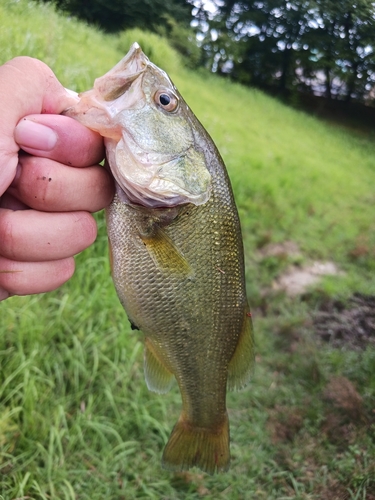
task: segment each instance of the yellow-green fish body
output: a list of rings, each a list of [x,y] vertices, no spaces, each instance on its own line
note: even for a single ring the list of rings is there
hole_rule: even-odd
[[[149,389],[161,393],[168,391],[175,377],[182,395],[182,413],[164,450],[163,465],[168,469],[179,471],[196,466],[211,474],[229,467],[229,427],[226,406],[226,389],[242,387],[248,380],[254,355],[251,319],[245,292],[243,248],[239,220],[225,166],[212,140],[186,104],[166,74],[149,61],[135,43],[127,55],[111,72],[96,80],[93,90],[82,94],[80,104],[66,113],[105,136],[108,160],[116,181],[117,194],[107,210],[107,226],[112,258],[112,274],[118,295],[133,327],[145,334],[145,377]]]

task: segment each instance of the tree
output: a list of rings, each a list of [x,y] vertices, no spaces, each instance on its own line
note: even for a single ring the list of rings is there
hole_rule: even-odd
[[[331,0],[315,0],[312,4],[315,19],[319,20],[319,24],[312,34],[311,44],[315,51],[315,66],[324,70],[326,77],[326,96],[330,98],[334,93],[348,102],[353,98],[362,99],[374,84],[375,68],[374,39],[373,35],[375,27],[375,12],[374,3],[368,0],[361,0],[354,3],[348,0],[341,1],[339,10],[337,3]],[[338,89],[332,86],[335,79],[338,83]]]
[[[197,10],[198,20],[203,39],[203,47],[207,53],[206,62],[213,70],[226,74],[239,81],[283,92],[298,88],[318,92],[323,85],[325,94],[329,98],[337,97],[347,100],[354,98],[363,99],[374,83],[375,61],[373,34],[375,30],[375,4],[369,0],[350,1],[316,0],[224,0],[216,5],[216,11],[213,15],[205,12],[202,1]]]
[[[191,20],[191,5],[184,0],[113,0],[109,1],[105,0],[43,0],[47,2],[53,2],[58,8],[67,12],[79,18],[97,26],[107,32],[115,32],[130,28],[136,27],[155,31],[158,26],[167,26],[167,16],[173,17],[178,23],[188,26]]]
[[[215,17],[207,21],[214,31],[216,39],[213,45],[219,47],[223,57],[226,50],[225,57],[231,60],[233,68],[232,74],[236,79],[245,80],[256,85],[278,87],[280,91],[284,91],[294,83],[297,60],[302,49],[301,39],[310,28],[309,23],[309,13],[306,7],[307,2],[303,0],[292,2],[281,0],[249,1],[251,0],[237,1],[229,0],[224,2],[219,6]],[[223,38],[227,39],[226,49],[220,46],[220,41]],[[240,44],[241,50],[234,50],[233,46]],[[206,34],[206,46],[209,44]]]

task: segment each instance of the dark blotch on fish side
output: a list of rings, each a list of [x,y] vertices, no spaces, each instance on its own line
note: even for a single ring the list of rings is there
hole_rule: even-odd
[[[133,330],[140,330],[140,328],[132,322],[133,321],[128,318],[131,326],[132,331]]]

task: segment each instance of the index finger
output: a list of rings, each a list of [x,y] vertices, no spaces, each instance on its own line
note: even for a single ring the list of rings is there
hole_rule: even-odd
[[[54,114],[43,114],[26,116],[17,124],[14,135],[15,139],[23,151],[40,158],[42,157],[57,161],[66,165],[72,165],[76,167],[87,167],[101,162],[104,157],[104,147],[103,138],[96,132],[86,127],[74,119],[67,116]],[[55,132],[56,139],[56,143],[52,149],[44,151],[35,147],[34,126],[41,126],[43,130],[47,127]],[[38,130],[38,136],[42,133]],[[37,137],[37,145],[39,146]]]
[[[11,60],[0,67],[0,107],[2,111],[0,115],[0,195],[4,192],[13,180],[17,168],[19,147],[14,139],[14,130],[20,119],[27,115],[44,113],[59,114],[65,109],[75,103],[76,99],[69,94],[60,83],[50,68],[41,61],[28,57],[22,56]]]

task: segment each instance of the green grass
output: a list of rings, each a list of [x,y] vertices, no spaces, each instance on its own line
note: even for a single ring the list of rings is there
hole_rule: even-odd
[[[77,270],[72,280],[55,292],[36,297],[15,297],[0,304],[0,499],[104,499],[263,499],[267,500],[370,499],[375,493],[375,351],[338,350],[318,344],[312,333],[308,312],[326,297],[346,297],[356,291],[375,294],[374,265],[374,203],[375,167],[374,138],[347,132],[293,110],[255,90],[244,88],[203,73],[187,72],[175,58],[169,71],[184,97],[215,140],[227,164],[235,192],[243,228],[247,266],[247,284],[254,313],[257,347],[257,365],[251,385],[241,392],[228,394],[232,444],[232,467],[228,473],[210,477],[195,471],[177,476],[161,469],[160,457],[169,433],[179,413],[180,397],[176,388],[163,397],[148,392],[143,377],[141,340],[131,329],[115,294],[109,274],[105,229],[102,214],[98,214],[99,235],[95,244],[77,257]],[[47,61],[65,86],[81,91],[90,87],[94,79],[114,65],[124,54],[123,42],[134,35],[106,36],[71,19],[56,14],[50,6],[19,0],[0,3],[0,62],[24,53]],[[315,259],[332,259],[347,274],[322,281],[308,302],[266,292],[276,276],[294,260],[288,257],[261,259],[258,250],[267,242],[297,241],[302,251],[299,263]],[[338,379],[353,388],[352,396],[344,402],[330,393]],[[152,38],[149,46],[161,45],[154,57],[171,49]],[[264,317],[257,306],[268,311]],[[357,395],[363,403],[355,405]]]

